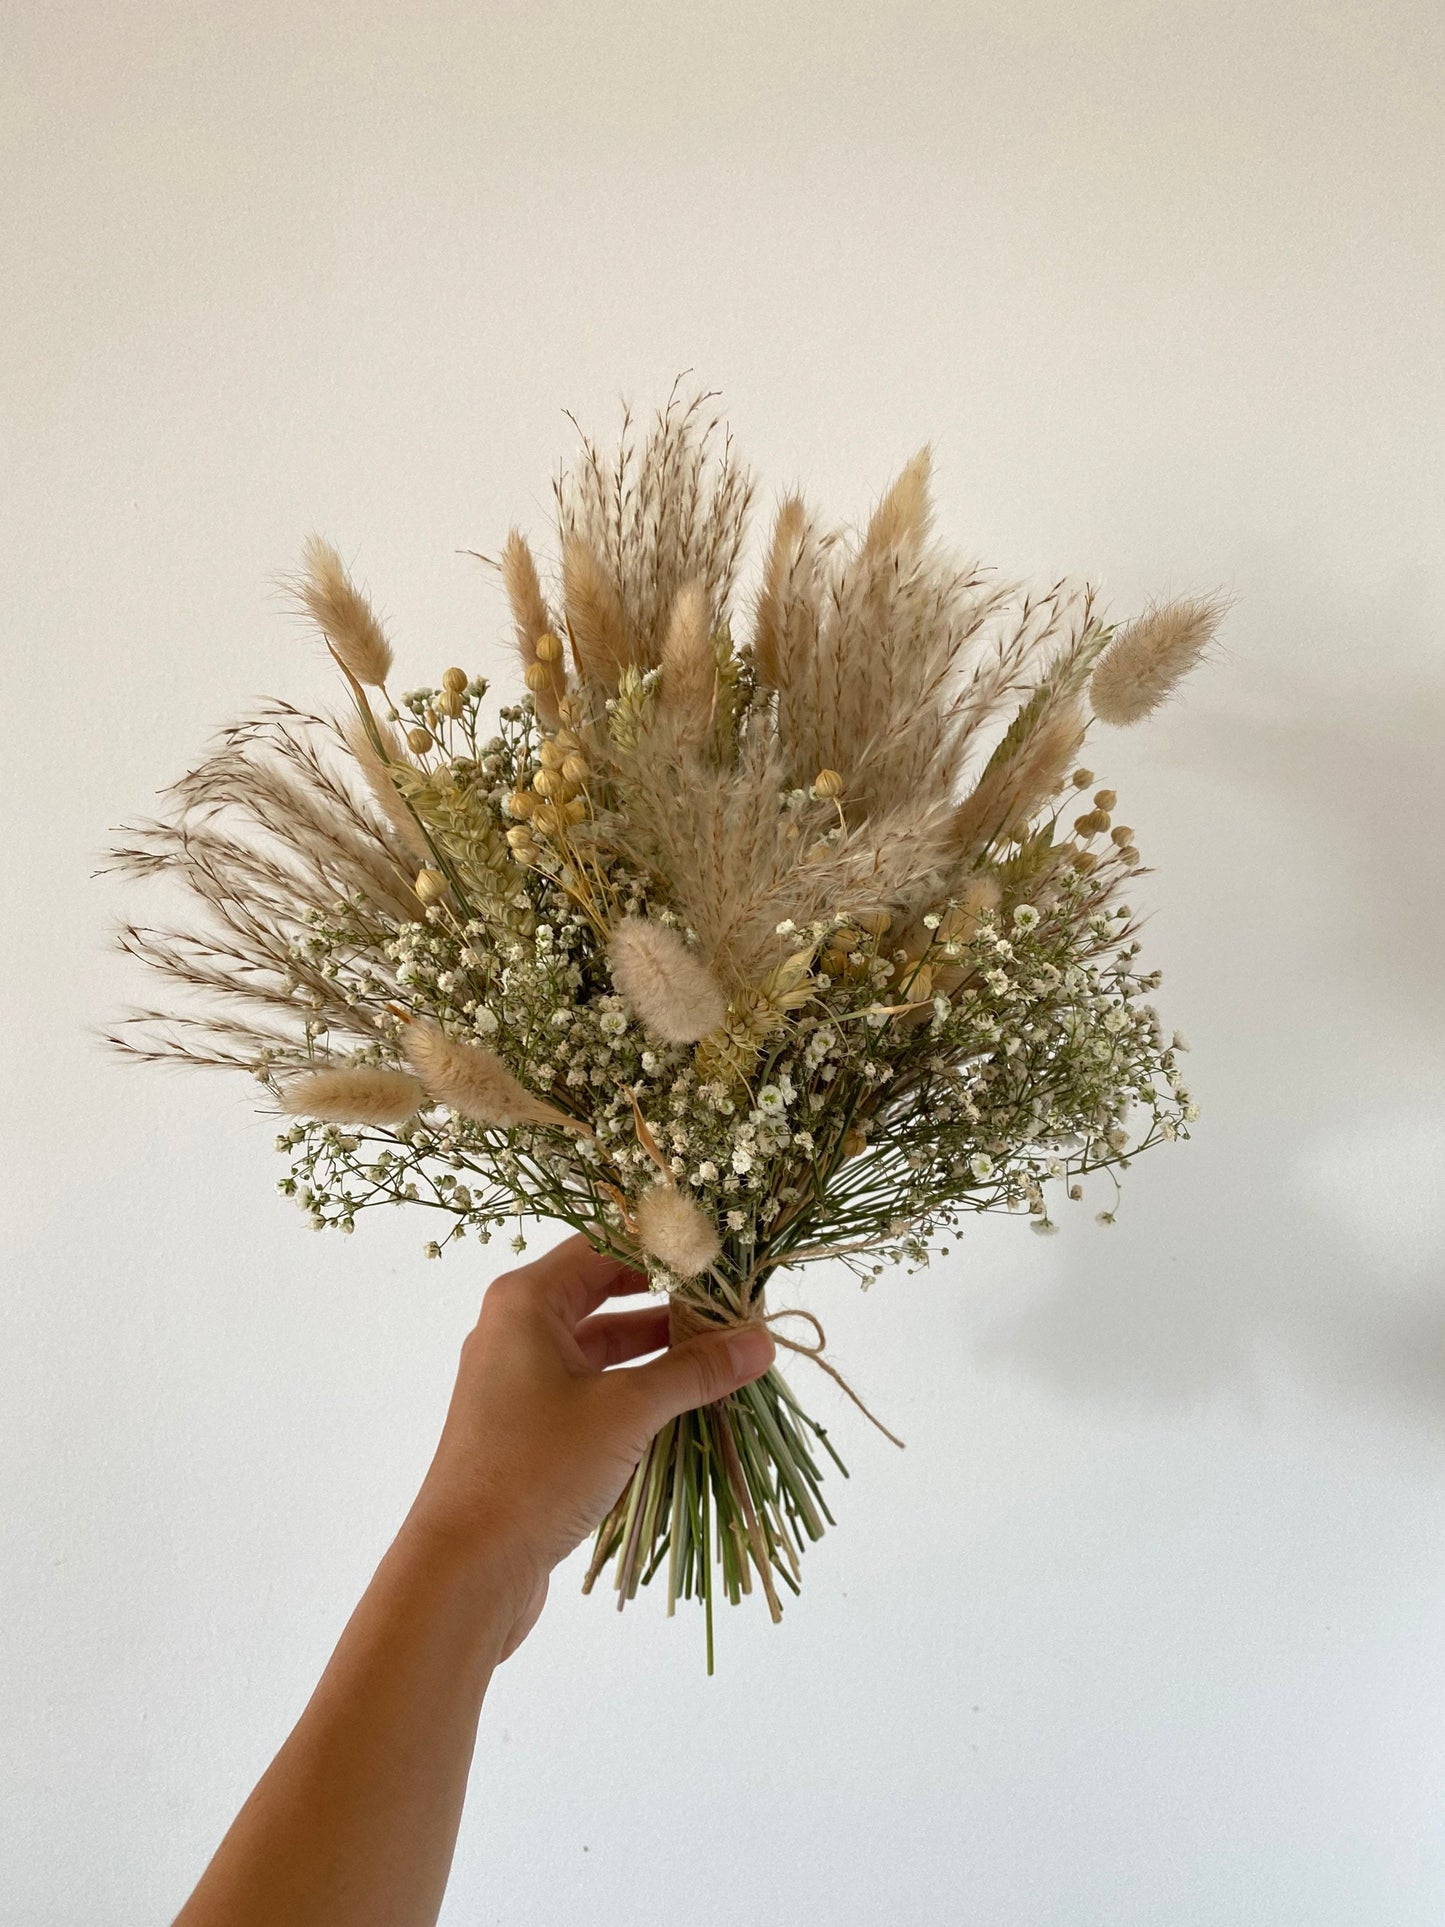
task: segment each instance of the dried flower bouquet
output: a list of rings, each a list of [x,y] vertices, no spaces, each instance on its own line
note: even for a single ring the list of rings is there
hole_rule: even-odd
[[[589,441],[556,486],[559,579],[548,586],[516,531],[499,557],[528,693],[483,725],[484,683],[460,670],[393,700],[389,639],[332,548],[313,540],[297,591],[341,672],[350,702],[341,722],[275,704],[236,726],[115,854],[121,869],[183,882],[205,913],[188,929],[126,928],[123,946],[197,997],[128,1018],[115,1039],[139,1055],[250,1069],[292,1122],[277,1141],[294,1166],[281,1185],[318,1227],[352,1231],[358,1212],[382,1204],[423,1205],[449,1221],[428,1252],[530,1214],[562,1220],[648,1272],[682,1328],[769,1316],[764,1293],[781,1269],[833,1257],[867,1281],[898,1260],[919,1264],[967,1211],[1014,1210],[1048,1233],[1054,1206],[1158,1141],[1186,1134],[1194,1109],[1153,1009],[1124,888],[1140,869],[1135,837],[1078,756],[1091,721],[1128,725],[1154,710],[1205,651],[1221,610],[1214,600],[1175,601],[1115,628],[1086,586],[1027,594],[959,561],[932,538],[927,451],[910,461],[856,538],[825,529],[796,495],[781,503],[739,639],[735,588],[753,486],[701,402],[674,402],[608,459]],[[777,1371],[660,1433],[599,1535],[587,1585],[611,1562],[620,1604],[663,1568],[668,1596],[703,1600],[711,1665],[714,1596],[797,1589],[800,1551],[831,1520],[821,1487],[828,1440]],[[816,1322],[776,1334],[828,1367]]]

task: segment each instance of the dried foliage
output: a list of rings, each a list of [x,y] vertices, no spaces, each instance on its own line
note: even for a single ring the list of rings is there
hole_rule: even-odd
[[[227,732],[154,820],[126,833],[115,866],[181,887],[195,914],[177,927],[128,926],[120,941],[181,994],[170,1010],[137,1012],[116,1039],[138,1055],[247,1067],[296,1121],[278,1140],[294,1161],[283,1186],[319,1228],[351,1229],[361,1210],[386,1202],[432,1208],[452,1227],[430,1250],[527,1212],[563,1219],[651,1273],[691,1319],[762,1317],[764,1285],[780,1268],[832,1255],[869,1278],[899,1258],[915,1263],[971,1210],[1015,1210],[1049,1232],[1054,1208],[1193,1118],[1177,1055],[1147,1003],[1130,910],[1118,900],[1141,868],[1133,831],[1114,822],[1115,796],[1075,763],[1092,719],[1129,723],[1156,706],[1205,651],[1222,606],[1210,600],[1169,604],[1116,632],[1085,584],[1023,591],[949,552],[934,536],[928,450],[907,463],[857,535],[826,526],[796,494],[781,502],[737,635],[737,580],[753,486],[706,399],[674,396],[643,433],[628,418],[615,456],[588,441],[556,485],[558,580],[548,583],[515,529],[499,561],[527,695],[483,727],[484,683],[448,668],[437,686],[389,694],[390,645],[332,549],[313,541],[299,592],[342,670],[351,713],[340,726],[277,704]],[[598,1541],[625,1597],[666,1553],[669,1595],[712,1592],[715,1550],[728,1594],[796,1580],[797,1551],[821,1530],[819,1434],[775,1372],[724,1405],[691,1415],[655,1445]]]

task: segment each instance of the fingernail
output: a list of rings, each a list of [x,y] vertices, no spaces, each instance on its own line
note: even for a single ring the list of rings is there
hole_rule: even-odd
[[[728,1358],[734,1374],[744,1382],[760,1376],[772,1361],[774,1354],[774,1343],[768,1331],[756,1327],[736,1334],[728,1339]]]

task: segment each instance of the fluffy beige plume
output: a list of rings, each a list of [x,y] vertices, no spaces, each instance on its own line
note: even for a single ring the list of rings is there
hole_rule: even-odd
[[[880,501],[870,521],[863,543],[863,555],[870,559],[895,551],[920,548],[927,536],[931,522],[930,482],[931,478],[931,451],[926,445],[915,454]]]
[[[375,614],[351,581],[336,549],[319,537],[310,537],[304,551],[305,573],[298,584],[298,595],[340,664],[362,685],[382,686],[392,666],[392,649]]]
[[[425,1093],[418,1079],[401,1071],[377,1067],[330,1068],[306,1073],[288,1082],[282,1095],[282,1106],[289,1114],[337,1124],[386,1125],[400,1123],[413,1116],[425,1101]]]
[[[1111,642],[1093,670],[1089,690],[1093,713],[1106,724],[1121,726],[1137,722],[1159,707],[1203,656],[1226,609],[1226,598],[1218,596],[1186,598],[1154,607],[1122,630]]]
[[[626,917],[612,933],[609,956],[614,985],[650,1034],[669,1044],[693,1044],[719,1027],[726,1016],[727,1001],[723,990],[702,958],[689,948],[677,931],[643,917]]]
[[[973,792],[955,809],[953,821],[953,840],[961,857],[983,848],[1017,822],[1030,818],[1061,784],[1086,730],[1086,723],[1075,703],[1064,704],[1045,717],[1011,755],[991,759]]]
[[[696,750],[706,741],[713,723],[717,677],[705,587],[700,578],[693,578],[678,590],[663,643],[658,701],[659,715],[669,723],[679,748]]]
[[[786,586],[805,539],[807,522],[805,507],[800,496],[792,494],[779,507],[754,615],[753,654],[758,677],[768,687],[778,687],[780,651],[784,640],[785,615],[784,600]]]
[[[536,647],[539,637],[552,632],[552,622],[530,547],[519,531],[513,528],[503,549],[501,561],[501,574],[512,612],[517,643],[524,670],[537,660]],[[556,691],[549,687],[532,692],[539,720],[548,728],[554,728],[558,720]]]
[[[584,680],[614,691],[629,659],[622,609],[615,585],[599,556],[583,538],[569,535],[563,546],[563,585],[565,613],[579,676]]]
[[[402,797],[389,773],[386,762],[374,746],[359,716],[352,716],[342,728],[345,739],[385,820],[407,852],[422,865],[431,862],[432,852],[417,819]],[[390,760],[402,762],[402,751],[388,725],[377,724]]]
[[[555,1125],[586,1132],[589,1128],[526,1090],[493,1053],[448,1037],[437,1025],[418,1020],[408,1025],[403,1042],[406,1059],[430,1096],[455,1113],[496,1128],[508,1129],[524,1125]]]
[[[720,1241],[715,1227],[696,1202],[668,1184],[658,1184],[646,1192],[635,1207],[634,1217],[638,1238],[644,1250],[680,1278],[691,1278],[711,1266],[720,1254]]]

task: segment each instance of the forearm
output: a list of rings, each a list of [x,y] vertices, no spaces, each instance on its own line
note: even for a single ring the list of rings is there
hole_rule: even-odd
[[[444,1896],[483,1697],[515,1616],[493,1562],[464,1543],[438,1535],[414,1518],[403,1527],[358,1605],[302,1718],[234,1822],[177,1923],[183,1927],[432,1927]]]

